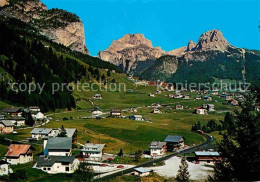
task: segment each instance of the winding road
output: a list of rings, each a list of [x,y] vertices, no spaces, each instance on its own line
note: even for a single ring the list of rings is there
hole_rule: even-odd
[[[198,145],[187,149],[181,150],[175,152],[160,158],[156,159],[143,163],[137,165],[131,168],[125,169],[120,170],[115,172],[102,174],[98,176],[96,176],[95,181],[101,181],[106,180],[119,176],[133,172],[135,168],[142,167],[147,167],[159,162],[164,161],[172,157],[176,156],[180,154],[190,153],[195,151],[198,147],[204,147],[213,142],[214,140],[215,142],[215,138],[212,137],[206,134],[202,135],[206,138],[206,141],[201,144]]]

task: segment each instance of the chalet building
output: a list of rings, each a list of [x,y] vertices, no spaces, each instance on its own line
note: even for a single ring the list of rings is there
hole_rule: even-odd
[[[197,100],[201,100],[202,97],[200,95],[196,95],[198,96],[195,96],[196,101]]]
[[[236,106],[240,105],[239,104],[238,100],[233,99],[229,101],[228,100],[229,105]]]
[[[154,93],[156,94],[160,94],[163,93],[159,90],[158,90]]]
[[[102,97],[101,94],[95,94],[93,98],[96,99],[100,99],[101,101]]]
[[[150,169],[145,168],[141,167],[137,168],[134,168],[134,175],[142,177],[150,175],[152,172],[152,170]]]
[[[38,106],[30,106],[29,109],[29,111],[34,112],[40,112],[40,107]]]
[[[0,176],[8,175],[12,173],[13,173],[13,171],[10,166],[10,163],[7,162],[3,160],[1,160],[0,163]]]
[[[195,153],[195,157],[197,162],[209,162],[207,163],[214,162],[218,162],[222,160],[222,158],[218,152],[204,151],[196,151]]]
[[[154,108],[153,111],[150,112],[154,114],[158,114],[162,113],[158,108]]]
[[[33,111],[32,110],[31,115],[34,120],[42,120],[46,117],[45,116],[42,112],[38,111]]]
[[[155,94],[151,93],[149,93],[148,96],[151,97],[155,97]]]
[[[122,115],[121,109],[111,109],[110,114],[111,117],[121,117]]]
[[[233,98],[233,96],[229,94],[223,94],[219,96],[227,101],[234,99]]]
[[[158,108],[162,106],[158,103],[153,103],[152,102],[151,107]]]
[[[68,137],[53,137],[46,140],[44,140],[43,148],[44,150],[44,155],[47,156],[71,156],[72,146],[72,138]]]
[[[85,159],[93,161],[98,161],[102,160],[102,157],[104,153],[104,150],[105,144],[100,144],[86,143],[81,151],[82,151],[82,153]]]
[[[207,115],[208,114],[207,109],[202,108],[200,107],[201,108],[196,108],[195,111],[196,114],[205,115]]]
[[[174,98],[174,95],[173,94],[169,94],[168,97],[170,98]]]
[[[77,134],[78,132],[76,128],[64,128],[66,133],[66,137],[71,138],[72,138],[72,142],[73,144],[77,143]],[[54,137],[58,137],[58,135],[62,132],[61,128],[57,128],[59,129],[52,129],[51,134],[50,132],[49,136]]]
[[[174,94],[174,98],[179,99],[179,98],[183,98],[183,95],[179,94],[175,95]]]
[[[156,156],[160,156],[165,155],[165,154],[167,150],[166,142],[164,142],[152,141],[149,147],[150,151],[150,155],[154,157]]]
[[[169,135],[165,138],[164,142],[166,142],[167,147],[167,151],[172,151],[176,149],[177,148],[183,147],[184,145],[184,137],[182,136],[173,135]]]
[[[22,109],[20,108],[4,108],[2,111],[2,112],[11,116],[22,116]]]
[[[6,162],[10,163],[12,165],[22,164],[27,163],[33,161],[33,152],[34,148],[30,145],[26,144],[12,144],[8,147],[8,151],[5,155],[5,158]]]
[[[183,99],[190,99],[190,95],[187,94],[183,96]]]
[[[128,110],[132,113],[136,113],[137,112],[137,108],[135,107],[133,107]]]
[[[210,111],[215,111],[214,106],[214,104],[207,104],[207,110]]]
[[[32,135],[32,139],[40,140],[41,139],[44,137],[49,136],[50,132],[51,134],[52,129],[48,128],[35,128],[30,132]]]
[[[130,118],[128,119],[139,121],[144,121],[143,117],[141,116],[143,115],[132,115],[128,117]]]
[[[203,103],[202,108],[207,110],[208,111],[215,111],[214,106],[214,104],[204,104]]]
[[[12,125],[19,126],[25,126],[25,120],[27,120],[23,117],[19,116],[14,116],[10,118],[5,118],[5,120],[8,120],[14,124]]]
[[[182,104],[177,104],[176,106],[176,110],[183,110],[183,108],[184,108]]]
[[[13,133],[14,129],[14,125],[11,121],[7,120],[0,120],[0,134],[6,134]]]
[[[79,165],[79,161],[73,156],[47,156],[41,155],[38,159],[38,160],[35,166],[36,166],[36,168],[41,170],[50,174],[65,173],[72,173],[76,170],[78,165]]]
[[[204,96],[203,99],[205,101],[212,101],[212,97],[210,96]]]
[[[98,106],[94,106],[94,107],[91,112],[92,114],[93,115],[98,116],[103,114],[103,112]]]

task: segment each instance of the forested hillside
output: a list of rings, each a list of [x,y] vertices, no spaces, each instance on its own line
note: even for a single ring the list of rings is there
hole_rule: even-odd
[[[67,90],[61,90],[52,95],[52,83],[68,83],[80,81],[82,78],[86,80],[91,79],[99,80],[100,78],[99,68],[105,68],[119,72],[122,72],[118,67],[98,59],[78,52],[74,52],[63,46],[50,41],[44,37],[39,35],[36,29],[34,29],[28,25],[15,19],[0,17],[0,70],[1,76],[0,89],[1,91],[0,98],[15,103],[27,106],[34,105],[40,105],[43,111],[58,108],[70,108],[75,107],[75,102],[71,91]],[[46,84],[43,91],[40,95],[40,90],[38,89],[31,93],[25,92],[16,92],[12,90],[9,84],[13,82],[24,83],[28,85],[31,83]]]

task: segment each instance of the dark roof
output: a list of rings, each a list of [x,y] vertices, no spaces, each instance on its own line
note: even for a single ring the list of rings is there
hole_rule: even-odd
[[[2,111],[2,112],[7,113],[14,113],[21,112],[21,108],[4,108]]]
[[[39,157],[37,163],[36,167],[49,167],[53,166],[53,164],[57,162],[61,162],[72,163],[74,161],[75,157],[73,156],[43,156],[43,155]]]
[[[0,123],[3,123],[3,125],[7,126],[5,127],[14,126],[14,125],[11,121],[7,120],[0,120]]]
[[[6,164],[10,164],[9,163],[3,160],[1,160],[0,163],[0,165]]]
[[[49,128],[35,128],[29,133],[34,134],[41,134],[46,135],[48,134],[53,130]]]
[[[167,142],[176,142],[174,143],[180,142],[180,140],[184,137],[182,136],[172,135],[168,135],[165,139],[164,141]]]
[[[98,106],[94,106],[93,111],[92,109],[92,113],[94,111],[102,111]]]
[[[46,146],[45,149],[71,149],[72,145],[72,138],[68,137],[53,137],[55,138],[50,138],[48,141]]]

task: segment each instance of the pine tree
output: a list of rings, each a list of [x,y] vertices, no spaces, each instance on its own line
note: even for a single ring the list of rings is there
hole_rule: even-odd
[[[123,155],[123,149],[121,148],[119,153],[118,154],[119,157],[122,157]]]
[[[179,167],[178,174],[177,172],[176,180],[179,181],[183,182],[185,181],[189,181],[190,175],[188,169],[188,163],[186,161],[186,157],[183,157],[181,161],[181,165]]]
[[[218,145],[218,150],[223,158],[223,161],[215,165],[214,175],[211,177],[209,177],[209,180],[214,181],[260,181],[260,139],[260,113],[255,111],[254,107],[256,100],[252,95],[249,95],[246,100],[246,101],[241,107],[241,111],[235,111],[234,119],[236,127],[235,128],[232,136],[228,133],[224,133],[222,141]]]
[[[73,174],[73,181],[80,182],[90,182],[92,181],[94,176],[92,167],[85,161],[82,162],[81,161],[77,168],[75,172]]]

